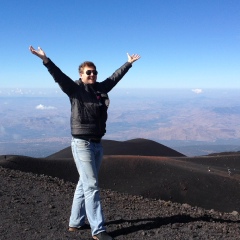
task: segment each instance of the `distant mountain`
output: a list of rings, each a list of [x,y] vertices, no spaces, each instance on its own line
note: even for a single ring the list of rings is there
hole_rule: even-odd
[[[222,151],[223,152],[240,151],[240,147],[239,143],[240,135],[239,127],[240,117],[239,89],[205,89],[197,92],[190,89],[148,89],[123,89],[115,88],[111,94],[111,102],[108,113],[107,131],[104,139],[113,139],[117,141],[125,141],[131,139],[150,139],[164,145],[188,156],[199,156]],[[46,157],[66,147],[70,146],[71,137],[69,119],[71,110],[69,100],[66,96],[59,88],[54,89],[0,89],[0,116],[1,120],[0,129],[0,154],[8,154],[25,155],[35,157]],[[124,148],[121,146],[117,146],[117,149]]]
[[[181,157],[185,156],[185,155],[161,144],[151,140],[143,139],[134,139],[126,141],[120,141],[108,140],[102,139],[102,143],[104,150],[104,155],[120,155],[153,156],[162,156]],[[66,148],[58,152],[47,157],[48,158],[59,158],[57,157],[66,158],[72,158],[71,146]]]
[[[222,152],[216,153],[208,154],[208,156],[240,156],[240,151],[235,151],[237,152]]]

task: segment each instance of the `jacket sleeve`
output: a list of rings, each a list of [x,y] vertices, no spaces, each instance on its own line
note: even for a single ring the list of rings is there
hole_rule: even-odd
[[[63,92],[70,96],[74,90],[77,84],[69,77],[65,74],[49,59],[48,63],[44,64],[43,62],[43,64],[48,70],[50,74],[51,74],[55,81],[56,82],[58,83]]]
[[[128,62],[127,62],[124,64],[118,69],[108,78],[100,83],[101,87],[108,93],[123,77],[128,71],[132,66],[132,64]]]

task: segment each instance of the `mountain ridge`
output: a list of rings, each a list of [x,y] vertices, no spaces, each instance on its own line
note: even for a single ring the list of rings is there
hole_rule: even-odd
[[[134,139],[119,143],[118,141],[103,140],[105,151],[99,175],[99,180],[100,188],[151,198],[180,203],[187,203],[193,206],[198,206],[207,209],[215,209],[221,211],[240,211],[240,198],[239,194],[240,170],[240,156],[235,154],[231,155],[223,155],[195,157],[187,157],[161,144],[155,144],[155,142],[144,139]],[[55,177],[71,182],[77,183],[79,177],[71,152],[71,148],[68,147],[46,158],[36,158],[14,155],[0,156],[0,166],[16,170]]]
[[[103,139],[102,142],[103,147],[104,151],[104,155],[131,155],[152,156],[170,156],[181,157],[185,156],[185,155],[173,149],[159,143],[155,142],[155,141],[142,138],[135,138],[137,139],[133,139],[125,141],[120,141]],[[71,148],[72,147],[67,147],[56,153],[50,155],[45,158],[55,158],[59,155],[70,158],[72,157]]]

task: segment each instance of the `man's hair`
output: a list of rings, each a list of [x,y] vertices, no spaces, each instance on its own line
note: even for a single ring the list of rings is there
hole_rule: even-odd
[[[80,64],[78,69],[79,73],[83,73],[83,70],[86,66],[91,67],[93,67],[96,71],[96,67],[94,63],[89,61],[87,61],[83,62],[82,64]]]

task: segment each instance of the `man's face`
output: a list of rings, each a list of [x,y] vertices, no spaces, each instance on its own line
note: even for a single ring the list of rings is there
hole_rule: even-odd
[[[88,84],[94,84],[96,82],[97,78],[97,72],[94,67],[91,67],[85,66],[82,73],[80,73],[80,77],[81,77],[83,83]]]

